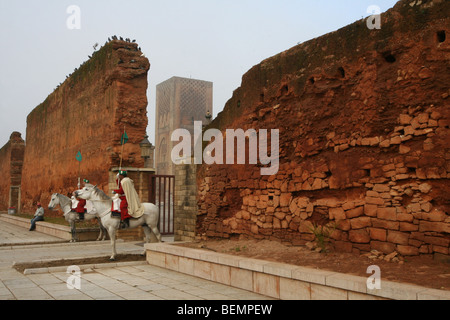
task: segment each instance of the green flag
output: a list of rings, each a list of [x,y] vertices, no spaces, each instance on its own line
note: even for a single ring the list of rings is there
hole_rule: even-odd
[[[80,151],[77,153],[76,160],[80,162],[82,161],[82,155]]]
[[[124,133],[121,137],[121,145],[123,145],[127,143],[129,139],[129,138],[127,134],[125,130]]]

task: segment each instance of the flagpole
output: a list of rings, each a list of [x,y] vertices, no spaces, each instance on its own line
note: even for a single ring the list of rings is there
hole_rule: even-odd
[[[78,189],[82,188],[81,187],[81,174],[80,176],[81,168],[80,170],[81,166],[81,162],[79,162],[78,175]]]
[[[122,136],[121,137],[121,145],[122,143],[121,149],[120,162],[119,171],[123,170],[122,169],[123,155],[124,146],[125,142],[124,144],[125,135],[124,137],[126,130],[126,125],[124,125],[124,132]]]
[[[78,187],[80,190],[81,186],[81,167],[82,157],[81,152],[80,150],[77,154],[76,159],[79,163],[78,172]]]

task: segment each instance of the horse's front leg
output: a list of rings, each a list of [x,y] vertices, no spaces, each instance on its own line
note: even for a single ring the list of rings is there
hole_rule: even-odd
[[[72,238],[70,242],[75,242],[77,241],[76,236],[76,225],[75,221],[71,221],[70,223],[71,229],[71,234]]]
[[[100,221],[99,220],[100,234],[99,240],[101,241],[105,241],[106,239],[107,233],[108,233],[106,229]]]
[[[104,231],[101,223],[98,219],[99,230],[99,234],[98,237],[96,241],[101,241],[102,239],[102,238]]]
[[[108,231],[107,230],[103,225],[100,219],[97,219],[100,231],[99,230],[99,235],[97,241],[104,241],[106,240],[106,236]]]
[[[112,255],[110,259],[111,261],[115,261],[116,255],[117,255],[116,248],[116,229],[112,227],[109,227],[108,231],[110,238],[112,249]]]
[[[106,229],[102,226],[102,236],[103,234],[101,241],[105,241],[107,237],[107,233],[108,233]]]

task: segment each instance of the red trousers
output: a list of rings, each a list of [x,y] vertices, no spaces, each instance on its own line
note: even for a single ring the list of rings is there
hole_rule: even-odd
[[[121,220],[126,220],[124,219],[132,218],[128,213],[128,205],[127,201],[125,197],[123,197],[120,205],[121,215]]]

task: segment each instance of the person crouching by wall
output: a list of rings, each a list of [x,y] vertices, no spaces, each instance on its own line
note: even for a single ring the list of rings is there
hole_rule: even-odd
[[[38,202],[37,205],[37,209],[35,213],[34,217],[31,221],[31,226],[29,231],[35,231],[36,227],[36,222],[40,221],[44,221],[44,216],[45,212],[43,206],[42,208],[41,203]]]

